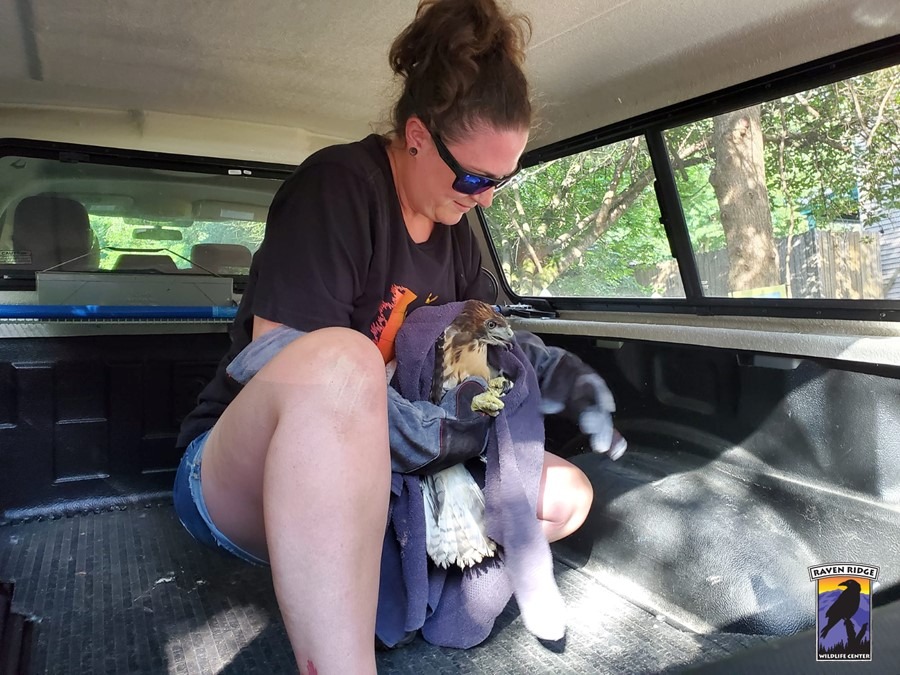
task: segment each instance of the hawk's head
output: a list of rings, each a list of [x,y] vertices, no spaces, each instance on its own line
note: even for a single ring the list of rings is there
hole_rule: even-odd
[[[489,382],[493,376],[488,359],[488,346],[510,347],[514,338],[513,332],[504,318],[493,310],[490,305],[480,301],[470,300],[464,303],[462,310],[444,331],[443,337],[436,342],[436,356],[432,395],[433,401],[440,401],[443,395],[468,377],[477,376]]]
[[[455,333],[466,335],[467,340],[476,341],[486,345],[507,345],[513,340],[513,332],[504,317],[499,314],[488,304],[477,300],[467,300],[464,305],[462,310],[455,320],[450,324]]]

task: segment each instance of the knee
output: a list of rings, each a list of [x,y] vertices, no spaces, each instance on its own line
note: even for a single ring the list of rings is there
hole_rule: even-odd
[[[304,381],[327,380],[348,376],[352,376],[359,381],[373,380],[379,383],[384,383],[384,363],[380,353],[372,341],[357,331],[345,328],[334,327],[317,330],[304,335],[287,345],[278,355],[278,371],[287,374],[293,374]]]
[[[313,352],[319,362],[329,369],[342,369],[349,370],[363,376],[376,376],[383,381],[385,364],[379,351],[373,341],[364,335],[352,329],[333,327],[315,331],[305,336],[310,340],[307,348]]]
[[[341,328],[326,328],[303,335],[286,346],[266,365],[264,381],[278,386],[270,389],[276,397],[278,410],[293,415],[300,409],[317,410],[335,420],[348,415],[359,417],[386,414],[386,386],[384,362],[376,346],[365,336],[353,330]]]
[[[546,462],[538,517],[545,523],[544,528],[549,540],[555,541],[569,535],[580,527],[587,518],[593,502],[593,488],[588,478],[579,468],[564,460],[549,455]]]
[[[567,489],[561,492],[561,497],[565,503],[560,505],[559,513],[567,531],[572,532],[578,529],[585,521],[590,511],[594,499],[593,487],[586,475],[580,469],[574,468],[569,472]]]
[[[579,529],[586,520],[592,506],[594,494],[592,485],[586,475],[579,468],[571,467],[566,476],[565,485],[560,487],[556,495],[557,503],[552,511],[556,516],[555,520],[563,537]]]

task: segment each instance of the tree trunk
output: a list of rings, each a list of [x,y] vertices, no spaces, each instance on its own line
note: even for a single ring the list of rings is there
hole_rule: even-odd
[[[729,271],[729,290],[735,292],[779,284],[777,258],[766,181],[759,105],[718,116],[714,119],[713,142],[716,161],[710,176],[710,182],[716,194],[730,262]]]

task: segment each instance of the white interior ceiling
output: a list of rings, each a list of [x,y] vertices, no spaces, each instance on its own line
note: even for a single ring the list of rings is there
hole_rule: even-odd
[[[268,146],[295,156],[337,138],[358,138],[386,119],[395,90],[385,56],[392,39],[414,15],[417,0],[265,0],[135,0],[76,2],[69,0],[7,0],[0,4],[0,136],[20,135],[35,125],[60,129],[56,135],[82,141],[86,126],[95,134],[114,127],[111,119],[172,140],[172,148],[157,142],[157,149],[178,150],[178,137],[218,136],[244,158],[262,158]],[[544,122],[531,140],[533,147],[900,32],[900,3],[896,0],[559,0],[514,0],[514,7],[531,15],[535,29],[526,65]],[[263,140],[238,147],[230,137],[253,128]],[[102,110],[106,118],[84,112],[62,115],[54,108]],[[206,125],[190,118],[228,120]]]

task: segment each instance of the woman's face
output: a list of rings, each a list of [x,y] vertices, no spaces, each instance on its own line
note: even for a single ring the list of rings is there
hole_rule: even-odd
[[[433,221],[451,225],[457,223],[463,215],[475,206],[489,207],[493,199],[494,187],[473,195],[458,191],[453,187],[458,175],[449,165],[455,161],[461,171],[496,178],[506,177],[515,172],[528,139],[528,130],[498,130],[485,126],[480,127],[457,140],[444,141],[446,150],[450,155],[449,162],[442,158],[435,140],[420,121],[421,127],[412,142],[417,148],[412,179],[419,185],[409,195],[413,208]]]

